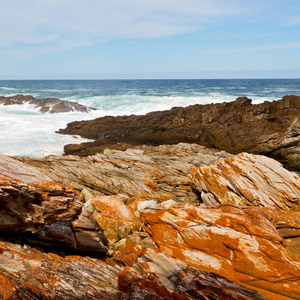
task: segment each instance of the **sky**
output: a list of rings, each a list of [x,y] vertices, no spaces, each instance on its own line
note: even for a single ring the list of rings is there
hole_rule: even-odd
[[[295,0],[84,0],[0,0],[0,80],[15,79],[145,79],[184,78],[300,78],[300,0]]]

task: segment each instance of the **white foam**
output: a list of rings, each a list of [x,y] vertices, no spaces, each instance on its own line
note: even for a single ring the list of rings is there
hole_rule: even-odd
[[[88,120],[109,115],[114,116],[135,114],[140,115],[153,111],[158,111],[167,110],[177,106],[184,107],[195,104],[207,104],[233,101],[237,97],[217,92],[210,93],[206,92],[193,92],[186,96],[182,96],[178,93],[174,92],[168,96],[161,96],[137,95],[130,91],[126,94],[113,96],[93,96],[84,98],[80,96],[67,97],[63,100],[75,101],[83,105],[94,107],[98,109],[89,113],[74,112],[58,114],[42,114],[30,104],[6,106],[0,104],[0,153],[13,156],[28,155],[40,157],[50,154],[62,154],[64,145],[71,143],[79,143],[87,140],[66,135],[61,135],[54,133],[61,128],[65,128],[68,123],[74,121]],[[252,103],[260,103],[269,99],[265,97],[254,97]]]
[[[7,90],[17,90],[14,88],[4,87],[0,87],[0,89]]]
[[[30,105],[24,105],[20,106],[0,106],[0,153],[13,156],[28,155],[40,157],[50,154],[63,154],[63,146],[69,143],[79,143],[88,140],[79,138],[75,138],[71,136],[56,134],[55,131],[66,126],[67,123],[77,120],[81,120],[88,115],[81,113],[57,114],[43,114],[31,108]]]

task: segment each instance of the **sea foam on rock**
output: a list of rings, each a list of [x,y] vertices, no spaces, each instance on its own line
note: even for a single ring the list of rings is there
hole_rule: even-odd
[[[7,106],[10,105],[22,105],[27,104],[32,105],[34,109],[38,109],[41,113],[61,113],[77,111],[86,113],[92,110],[97,110],[94,108],[85,106],[78,103],[59,99],[55,98],[49,98],[37,99],[30,95],[17,95],[8,97],[0,96],[0,104]]]

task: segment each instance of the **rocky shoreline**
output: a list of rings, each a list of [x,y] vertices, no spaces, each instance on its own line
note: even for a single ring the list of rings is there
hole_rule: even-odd
[[[284,97],[280,100],[253,105],[250,98],[240,97],[233,102],[204,105],[193,105],[185,108],[175,107],[168,111],[152,112],[142,116],[137,115],[113,117],[108,116],[89,121],[73,122],[67,125],[66,129],[59,129],[59,133],[64,134],[79,135],[84,138],[95,139],[94,142],[67,145],[64,149],[65,153],[83,156],[91,155],[102,152],[108,148],[123,150],[138,145],[151,145],[155,146],[164,144],[195,143],[208,147],[223,150],[233,154],[244,152],[269,156],[279,161],[290,170],[300,172],[300,96],[289,95]]]
[[[150,113],[144,116],[106,117],[84,122],[73,122],[59,132],[95,139],[93,143],[66,146],[65,151],[76,155],[13,158],[0,154],[0,300],[101,299],[135,300],[150,299],[194,300],[199,299],[228,300],[283,300],[300,299],[300,177],[285,168],[300,172],[300,96],[285,96],[282,100],[253,105],[250,99],[244,97],[230,103],[190,106],[186,108],[174,108],[168,111]],[[26,101],[46,112],[55,113],[77,108],[61,102],[48,106],[52,99],[35,99],[30,96],[14,96],[7,105]]]
[[[236,155],[194,144],[181,143],[176,145],[140,146],[124,151],[108,149],[101,153],[86,157],[72,156],[49,156],[44,158],[22,157],[16,159],[0,154],[0,299],[218,299],[300,299],[300,178],[282,167],[280,163],[268,157],[244,153]]]

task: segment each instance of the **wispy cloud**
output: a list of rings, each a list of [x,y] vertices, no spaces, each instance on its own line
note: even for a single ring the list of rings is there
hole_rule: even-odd
[[[269,50],[288,49],[295,49],[300,48],[300,42],[295,42],[297,43],[276,44],[263,45],[261,46],[244,48],[226,49],[220,49],[212,51],[209,53],[222,54],[230,54],[248,52],[260,51]]]
[[[1,0],[0,5],[0,47],[21,47],[26,44],[26,49],[17,51],[15,53],[27,52],[23,57],[29,57],[38,53],[62,51],[72,48],[118,38],[155,38],[187,33],[200,29],[211,23],[248,12],[242,0],[142,0],[109,0],[53,0],[49,1],[37,0]],[[30,45],[34,47],[30,50]]]
[[[287,23],[287,25],[291,26],[295,25],[299,25],[300,23],[300,16],[294,16],[296,17],[292,17]]]

